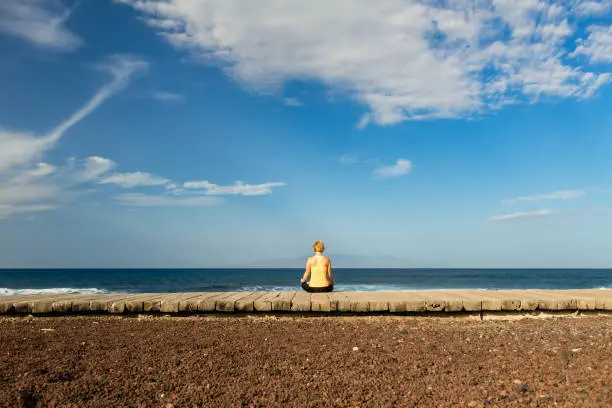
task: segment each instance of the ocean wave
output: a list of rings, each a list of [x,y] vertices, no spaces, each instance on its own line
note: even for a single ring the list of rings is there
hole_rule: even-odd
[[[20,289],[8,288],[0,288],[0,296],[21,295],[46,294],[104,294],[109,292],[103,289],[93,288],[50,288],[38,289],[24,288]]]

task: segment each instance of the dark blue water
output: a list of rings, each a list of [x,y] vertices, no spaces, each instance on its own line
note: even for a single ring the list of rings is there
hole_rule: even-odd
[[[35,293],[71,293],[154,292],[224,291],[247,291],[264,290],[268,291],[297,290],[304,269],[108,269],[56,269],[52,270],[0,270],[0,295]],[[547,289],[612,288],[612,269],[401,269],[335,269],[334,273],[335,289],[342,291],[420,290],[445,289],[517,289],[537,288]]]

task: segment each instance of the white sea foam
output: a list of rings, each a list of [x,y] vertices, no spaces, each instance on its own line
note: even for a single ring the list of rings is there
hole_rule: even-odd
[[[334,292],[366,292],[389,291],[406,291],[429,290],[441,290],[443,289],[427,288],[411,288],[400,285],[376,284],[357,284],[353,285],[347,284],[349,285],[334,285]],[[284,291],[292,291],[301,290],[300,285],[290,286],[275,286],[257,285],[255,286],[247,286],[241,287],[238,291],[256,292],[261,291],[275,292]]]
[[[257,285],[255,286],[248,286],[242,287],[237,291],[254,292],[259,292],[263,291],[272,292],[289,291],[293,291],[297,290],[300,286],[263,286]]]
[[[92,288],[52,288],[36,289],[24,288],[20,289],[8,288],[0,288],[0,296],[19,295],[44,294],[99,294],[110,293],[104,289]]]
[[[380,284],[358,284],[352,285],[334,285],[334,291],[345,292],[365,292],[388,291],[408,291],[421,290],[400,285]]]

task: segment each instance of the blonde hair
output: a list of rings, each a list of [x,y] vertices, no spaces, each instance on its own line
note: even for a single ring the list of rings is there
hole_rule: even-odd
[[[324,244],[321,240],[317,240],[313,245],[314,252],[324,252],[325,249]]]

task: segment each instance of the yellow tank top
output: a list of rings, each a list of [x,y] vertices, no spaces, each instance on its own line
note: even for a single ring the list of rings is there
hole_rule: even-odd
[[[317,264],[311,265],[311,277],[309,283],[309,287],[324,287],[329,286],[329,282],[327,278],[327,267],[322,264],[322,260],[316,260]]]

